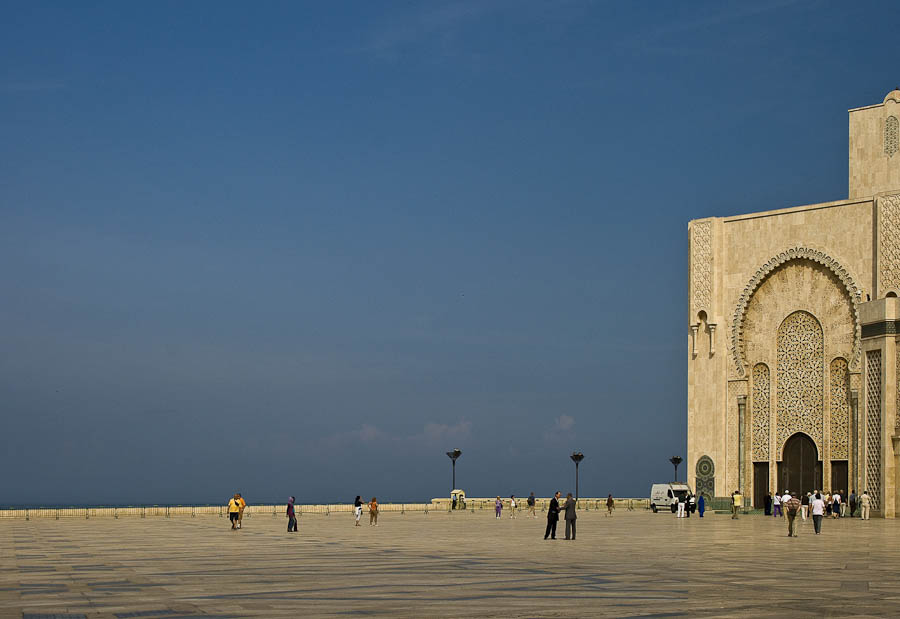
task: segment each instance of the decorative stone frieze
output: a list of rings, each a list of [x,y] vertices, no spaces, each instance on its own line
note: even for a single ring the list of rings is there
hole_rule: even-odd
[[[760,363],[754,366],[752,377],[752,424],[751,457],[753,461],[769,461],[770,423],[770,372],[767,365]]]

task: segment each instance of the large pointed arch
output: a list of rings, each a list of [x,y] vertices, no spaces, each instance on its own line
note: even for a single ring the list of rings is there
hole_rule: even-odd
[[[744,343],[744,322],[748,306],[752,296],[766,278],[779,267],[793,260],[804,259],[823,265],[837,277],[846,291],[851,304],[854,323],[854,340],[852,356],[850,363],[853,368],[858,367],[859,362],[861,330],[858,307],[861,300],[862,291],[849,271],[834,258],[823,252],[801,246],[782,251],[760,267],[753,276],[743,290],[738,300],[731,324],[731,344],[733,360],[738,376],[745,377],[747,364]]]

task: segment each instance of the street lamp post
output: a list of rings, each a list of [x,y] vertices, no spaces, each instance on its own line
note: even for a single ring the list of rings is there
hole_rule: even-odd
[[[570,457],[575,464],[576,472],[576,488],[575,498],[577,504],[579,493],[578,474],[579,470],[579,466],[580,462],[584,459],[584,453],[577,451],[572,453]]]
[[[674,481],[677,482],[677,471],[678,465],[682,462],[682,458],[678,456],[674,456],[668,460],[672,463],[675,469],[675,477]]]
[[[456,489],[455,478],[455,465],[456,461],[460,456],[462,452],[458,449],[453,449],[452,451],[446,452],[447,456],[451,459],[452,463],[452,486],[451,491]]]

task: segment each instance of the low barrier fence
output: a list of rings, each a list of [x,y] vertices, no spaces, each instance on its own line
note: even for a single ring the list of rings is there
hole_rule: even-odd
[[[199,505],[195,506],[173,505],[145,505],[147,506],[95,507],[37,507],[0,509],[0,520],[15,519],[57,519],[78,518],[82,519],[103,518],[192,517],[203,516],[228,517],[228,508],[223,505]],[[452,503],[447,499],[436,499],[429,503],[385,503],[378,506],[379,513],[434,512],[449,512],[454,513],[493,510],[495,506],[495,499],[472,498],[465,501],[465,509],[451,510]],[[298,516],[313,515],[349,514],[354,512],[353,504],[311,504],[307,505],[295,505],[295,512]],[[287,504],[250,504],[245,509],[243,518],[265,516],[284,517]],[[649,509],[649,499],[615,499],[615,509],[620,510],[640,510]],[[591,499],[578,500],[578,511],[606,511],[606,499]],[[550,499],[536,499],[536,510],[544,512],[548,509]],[[519,512],[528,510],[524,499],[518,499]],[[509,499],[504,501],[504,511],[509,510]],[[369,510],[364,504],[364,513]]]

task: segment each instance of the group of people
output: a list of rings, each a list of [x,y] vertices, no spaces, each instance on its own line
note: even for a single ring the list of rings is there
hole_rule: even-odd
[[[805,521],[812,510],[812,502],[817,495],[821,497],[823,504],[823,510],[821,515],[825,518],[857,517],[856,513],[859,508],[859,517],[864,520],[869,520],[871,505],[871,499],[866,490],[858,497],[853,489],[845,500],[843,496],[843,490],[828,492],[815,490],[799,497],[801,518]],[[792,493],[786,492],[782,495],[769,493],[765,498],[764,513],[776,517],[786,517],[785,503],[791,499]]]
[[[705,509],[705,499],[701,493],[698,497],[689,491],[678,495],[675,502],[672,505],[673,511],[678,518],[690,517],[691,513],[696,511],[701,519],[704,515]]]
[[[369,526],[377,526],[378,512],[378,505],[376,497],[373,496],[367,504],[370,518]],[[355,526],[361,526],[360,521],[362,513],[363,503],[360,495],[357,495],[354,502]]]
[[[508,500],[503,499],[498,495],[495,501],[495,519],[501,519],[504,507],[504,503],[508,504],[509,508],[509,518],[514,520],[517,516],[517,511],[519,507],[519,502],[514,495],[510,495]],[[531,492],[525,503],[528,516],[536,519],[536,500],[533,492]]]

